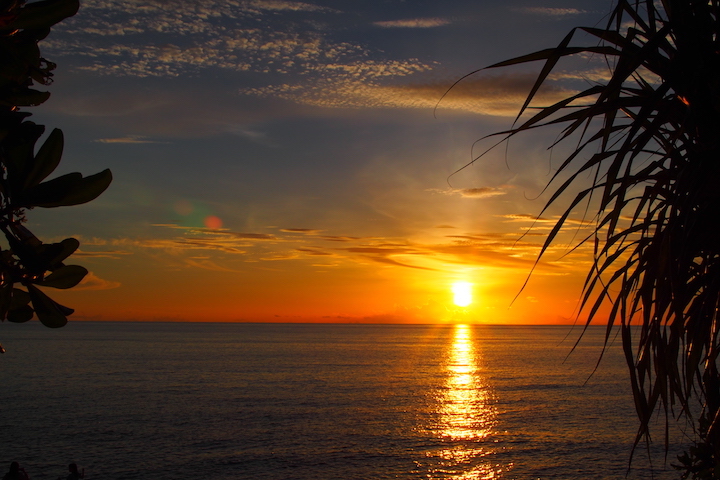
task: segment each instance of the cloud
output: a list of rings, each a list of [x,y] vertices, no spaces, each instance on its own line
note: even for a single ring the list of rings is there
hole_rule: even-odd
[[[377,254],[388,255],[409,254],[416,253],[415,250],[407,245],[403,245],[399,246],[393,245],[388,246],[384,245],[368,245],[366,246],[352,247],[341,249],[348,252],[367,254]]]
[[[500,217],[510,221],[514,221],[544,223],[555,222],[555,220],[536,216],[529,214],[505,214],[503,215],[499,215]]]
[[[169,142],[164,142],[149,140],[142,136],[131,135],[131,136],[122,137],[114,138],[107,138],[97,139],[93,142],[100,143],[107,143],[114,144],[118,143],[125,144],[142,144],[163,143],[167,143]]]
[[[590,13],[589,11],[576,9],[577,8],[564,8],[542,7],[523,7],[521,8],[515,8],[512,10],[522,13],[535,15],[548,16],[555,16],[553,17],[576,15]]]
[[[315,249],[309,248],[299,248],[295,251],[301,252],[308,255],[315,256],[332,256],[333,254],[331,253]]]
[[[187,226],[169,223],[171,224],[153,224],[153,226],[182,230],[186,231],[191,234],[208,234],[219,238],[228,237],[247,240],[275,240],[278,238],[271,234],[251,232],[237,232],[226,229],[218,228],[207,228]]]
[[[199,232],[216,233],[222,235],[227,235],[231,236],[235,238],[255,240],[275,240],[278,238],[273,235],[269,234],[257,233],[251,233],[233,232],[229,231],[225,232],[217,232],[216,230],[206,229],[200,229]]]
[[[332,258],[332,265],[380,263],[389,266],[436,271],[444,271],[454,265],[479,265],[487,267],[536,269],[540,274],[561,273],[585,267],[579,263],[586,257],[587,249],[576,250],[568,257],[568,246],[561,244],[552,245],[547,251],[541,263],[536,263],[544,235],[523,235],[521,229],[514,233],[460,233],[446,236],[444,241],[423,243],[404,238],[396,238],[318,235],[319,229],[310,228],[274,229],[272,233],[256,232],[235,232],[178,227],[171,224],[159,226],[167,231],[182,231],[183,235],[172,238],[136,239],[117,239],[106,242],[131,250],[152,249],[180,259],[186,266],[219,271],[238,271],[242,263],[259,263],[284,261],[303,262],[308,266],[318,266],[318,258]],[[523,215],[507,216],[525,222],[534,217]]]
[[[432,271],[437,271],[437,269],[404,263],[398,261],[391,258],[386,257],[374,256],[370,256],[366,258],[368,258],[375,262],[387,264],[394,266],[406,267],[409,268],[425,270]]]
[[[549,75],[548,78],[555,81],[564,80],[580,80],[584,82],[592,82],[605,83],[612,78],[612,71],[606,67],[605,68],[599,67],[600,68],[585,69],[577,71],[563,71],[555,72]]]
[[[374,22],[373,25],[385,28],[432,28],[444,26],[450,24],[451,20],[440,18],[415,18],[411,19],[405,19],[389,21],[382,21]]]
[[[137,2],[87,1],[79,15],[61,23],[44,45],[48,55],[76,70],[113,77],[184,77],[209,69],[251,74],[255,80],[254,86],[239,89],[240,99],[245,96],[286,100],[302,105],[325,108],[393,108],[434,109],[443,95],[448,92],[439,106],[439,111],[459,111],[498,116],[514,116],[533,85],[536,76],[524,74],[471,77],[448,91],[454,80],[428,82],[425,78],[439,64],[414,58],[387,58],[386,54],[362,44],[335,38],[330,30],[321,27],[336,11],[307,3],[278,0],[185,2],[178,0]],[[176,91],[164,96],[144,98],[139,102],[104,110],[121,115],[127,111],[158,109],[159,102],[166,112],[180,98]],[[385,28],[427,28],[447,25],[449,20],[433,17],[376,22],[377,26]],[[551,104],[574,92],[549,83],[538,93],[535,104]],[[236,114],[225,113],[236,132],[259,140],[263,135],[243,127],[246,123]],[[139,136],[98,140],[110,143],[139,143],[149,141]],[[525,9],[529,13],[551,12],[555,15],[572,13],[574,9]],[[210,119],[196,118],[193,126],[214,119],[216,132],[218,111]],[[97,110],[95,106],[75,105],[72,111]],[[231,107],[238,109],[234,98]],[[198,116],[204,115],[200,106]]]
[[[304,228],[281,228],[280,230],[281,232],[290,233],[306,234],[311,235],[316,235],[322,231],[323,230]]]
[[[554,225],[560,218],[558,215],[551,218],[541,217],[528,214],[506,214],[497,216],[504,218],[509,221],[518,222],[529,222],[535,224],[550,224]],[[578,218],[569,217],[564,220],[564,225],[572,225],[584,227],[594,227],[597,225],[594,221]]]
[[[89,258],[113,258],[118,259],[120,256],[132,254],[130,252],[118,250],[102,251],[90,251],[78,250],[72,254],[73,256]],[[83,243],[83,246],[88,246],[88,243]]]
[[[320,236],[319,238],[330,241],[337,242],[350,242],[363,239],[363,237],[345,236],[333,236],[323,235],[325,236]]]
[[[478,187],[474,188],[457,189],[449,188],[444,190],[440,189],[430,189],[429,191],[446,195],[458,195],[464,198],[488,198],[496,196],[504,195],[508,192],[501,188],[491,187]]]
[[[337,11],[305,3],[279,0],[186,2],[175,0],[140,2],[123,2],[107,0],[88,0],[79,14],[58,25],[51,38],[43,42],[44,53],[74,71],[112,77],[186,77],[210,70],[233,72],[243,76],[252,75],[254,86],[240,89],[241,96],[271,97],[317,107],[364,108],[432,108],[444,89],[438,85],[427,98],[418,98],[418,92],[407,92],[396,81],[434,70],[437,64],[412,58],[387,58],[387,54],[363,44],[333,37],[332,31],[322,26],[328,24],[327,15],[334,15]],[[175,92],[157,95],[137,90],[128,104],[118,99],[112,108],[103,108],[92,102],[67,108],[77,115],[101,112],[120,116],[138,112],[169,111],[182,95]],[[437,18],[380,22],[384,27],[425,28],[447,24],[446,20]],[[263,134],[247,129],[238,114],[226,113],[231,131],[261,141]],[[195,124],[203,122],[203,101],[198,109],[191,98],[191,106],[182,101],[185,110],[196,108]],[[137,137],[98,140],[107,143],[140,143],[148,140]],[[163,121],[154,120],[154,132],[162,128]],[[211,116],[216,132],[218,111]],[[104,105],[113,99],[99,99]],[[396,85],[383,85],[385,81]]]
[[[328,108],[400,108],[434,110],[437,106],[438,112],[458,111],[497,116],[515,117],[537,78],[532,74],[511,74],[470,78],[462,82],[449,91],[452,80],[442,83],[420,83],[387,85],[380,81],[379,66],[375,70],[339,73],[331,81],[321,80],[313,82],[277,85],[259,88],[243,89],[239,93],[255,96],[280,98],[302,104]],[[546,84],[536,95],[533,105],[550,105],[571,95],[575,92],[558,85]],[[389,76],[397,78],[430,70],[431,66],[411,63],[388,65],[386,70],[392,72]]]
[[[304,21],[302,28],[297,28],[298,13],[316,15],[318,21],[337,11],[306,3],[277,0],[185,2],[177,0],[141,2],[87,1],[78,15],[61,24],[54,30],[52,38],[44,42],[44,51],[73,65],[74,69],[102,75],[148,77],[173,77],[212,68],[240,72],[302,74],[327,64],[356,62],[367,57],[369,52],[361,45],[331,39],[321,27],[309,27]]]
[[[121,286],[120,282],[111,281],[102,279],[94,274],[93,272],[89,272],[77,286],[73,288],[73,291],[86,290],[105,290],[117,288]]]
[[[246,3],[261,10],[280,11],[294,11],[323,12],[336,12],[338,11],[328,8],[301,2],[274,0],[254,0]]]
[[[190,266],[212,271],[233,272],[238,271],[224,266],[220,265],[213,261],[205,258],[187,258],[183,260],[186,264]]]

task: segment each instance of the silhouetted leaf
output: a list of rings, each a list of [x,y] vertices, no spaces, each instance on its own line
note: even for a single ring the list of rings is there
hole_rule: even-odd
[[[31,299],[29,293],[24,290],[16,288],[12,288],[12,298],[10,306],[11,309],[16,309],[21,307],[30,303]]]
[[[70,314],[74,311],[55,302],[43,292],[32,285],[27,285],[28,291],[36,314],[43,325],[52,328],[58,328],[64,326],[67,322],[66,315]]]
[[[36,186],[55,170],[61,160],[64,145],[64,141],[62,131],[58,129],[54,129],[43,144],[35,157],[31,168],[24,181],[24,189]]]
[[[7,316],[7,313],[10,308],[12,297],[12,293],[13,287],[12,282],[6,282],[4,285],[0,286],[0,321],[5,320]]]
[[[70,173],[42,183],[25,191],[16,201],[15,207],[43,207],[47,208],[76,205],[86,203],[96,198],[107,189],[112,180],[112,173],[107,169],[99,173],[84,178],[80,173]]]
[[[43,247],[39,249],[39,255],[43,263],[47,266],[46,270],[54,270],[62,265],[62,262],[75,252],[79,247],[80,244],[78,240],[74,238],[66,238],[59,243],[49,244],[43,244]]]
[[[57,23],[73,15],[78,11],[79,5],[79,0],[45,0],[25,5],[20,11],[16,19],[5,28],[14,29],[28,29],[32,30],[43,29],[48,29]]]
[[[50,93],[31,89],[22,89],[24,90],[17,91],[3,98],[0,103],[7,106],[36,106],[42,104],[50,97]]]
[[[34,312],[32,308],[27,305],[9,311],[7,317],[8,321],[15,323],[23,323],[28,321],[32,319]]]
[[[38,284],[41,286],[62,289],[67,289],[76,286],[87,275],[88,271],[84,267],[76,265],[69,265],[58,268],[49,275],[45,277],[43,281]]]

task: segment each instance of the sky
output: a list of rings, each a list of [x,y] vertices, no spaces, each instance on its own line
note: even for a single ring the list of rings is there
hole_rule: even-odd
[[[110,167],[115,181],[100,198],[83,206],[28,211],[28,227],[45,242],[75,236],[82,244],[71,260],[91,271],[82,284],[72,290],[47,293],[77,311],[69,320],[420,323],[572,323],[590,259],[587,248],[569,248],[588,228],[581,211],[571,218],[572,229],[535,265],[539,248],[558,213],[552,209],[539,216],[549,195],[542,191],[562,157],[562,147],[547,150],[557,133],[550,130],[523,135],[468,164],[494,142],[483,137],[510,127],[541,65],[478,72],[443,95],[463,75],[493,63],[558,44],[573,26],[598,26],[612,5],[606,1],[385,0],[371,1],[202,0],[86,0],[77,15],[57,25],[40,45],[43,56],[58,64],[49,101],[33,110],[33,121],[64,130],[65,150],[57,175],[75,171],[88,175]],[[605,75],[600,58],[581,58],[561,64],[539,96],[540,105],[561,99]],[[463,308],[453,303],[453,284],[470,282],[473,302]]]

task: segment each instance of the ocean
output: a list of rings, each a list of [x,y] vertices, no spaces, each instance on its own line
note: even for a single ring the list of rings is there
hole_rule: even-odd
[[[87,479],[214,480],[234,479],[271,480],[492,479],[524,480],[551,479],[676,479],[680,476],[669,465],[681,451],[673,444],[665,462],[661,427],[651,449],[639,446],[628,474],[628,460],[637,425],[619,339],[612,344],[595,373],[605,329],[592,327],[571,354],[580,329],[561,326],[268,324],[73,322],[56,331],[31,322],[0,325],[0,340],[7,350],[0,362],[0,475],[11,461],[19,461],[33,480],[63,478],[71,461],[85,469]]]

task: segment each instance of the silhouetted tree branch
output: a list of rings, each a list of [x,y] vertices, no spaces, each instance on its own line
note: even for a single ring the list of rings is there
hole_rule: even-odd
[[[55,65],[41,56],[37,43],[48,35],[52,26],[78,12],[79,0],[47,0],[31,3],[20,0],[1,0],[0,5],[0,229],[7,240],[9,248],[0,249],[0,321],[25,322],[36,316],[47,327],[62,327],[73,310],[54,301],[39,287],[66,289],[76,286],[88,272],[84,267],[63,263],[79,246],[77,239],[69,238],[57,243],[45,244],[24,226],[27,211],[37,207],[50,208],[83,204],[99,196],[110,184],[112,177],[109,169],[84,178],[80,173],[71,173],[47,180],[60,162],[63,149],[63,133],[58,129],[53,130],[38,149],[36,145],[44,133],[45,127],[31,122],[26,108],[42,104],[50,97],[49,93],[32,87],[51,84]]]

